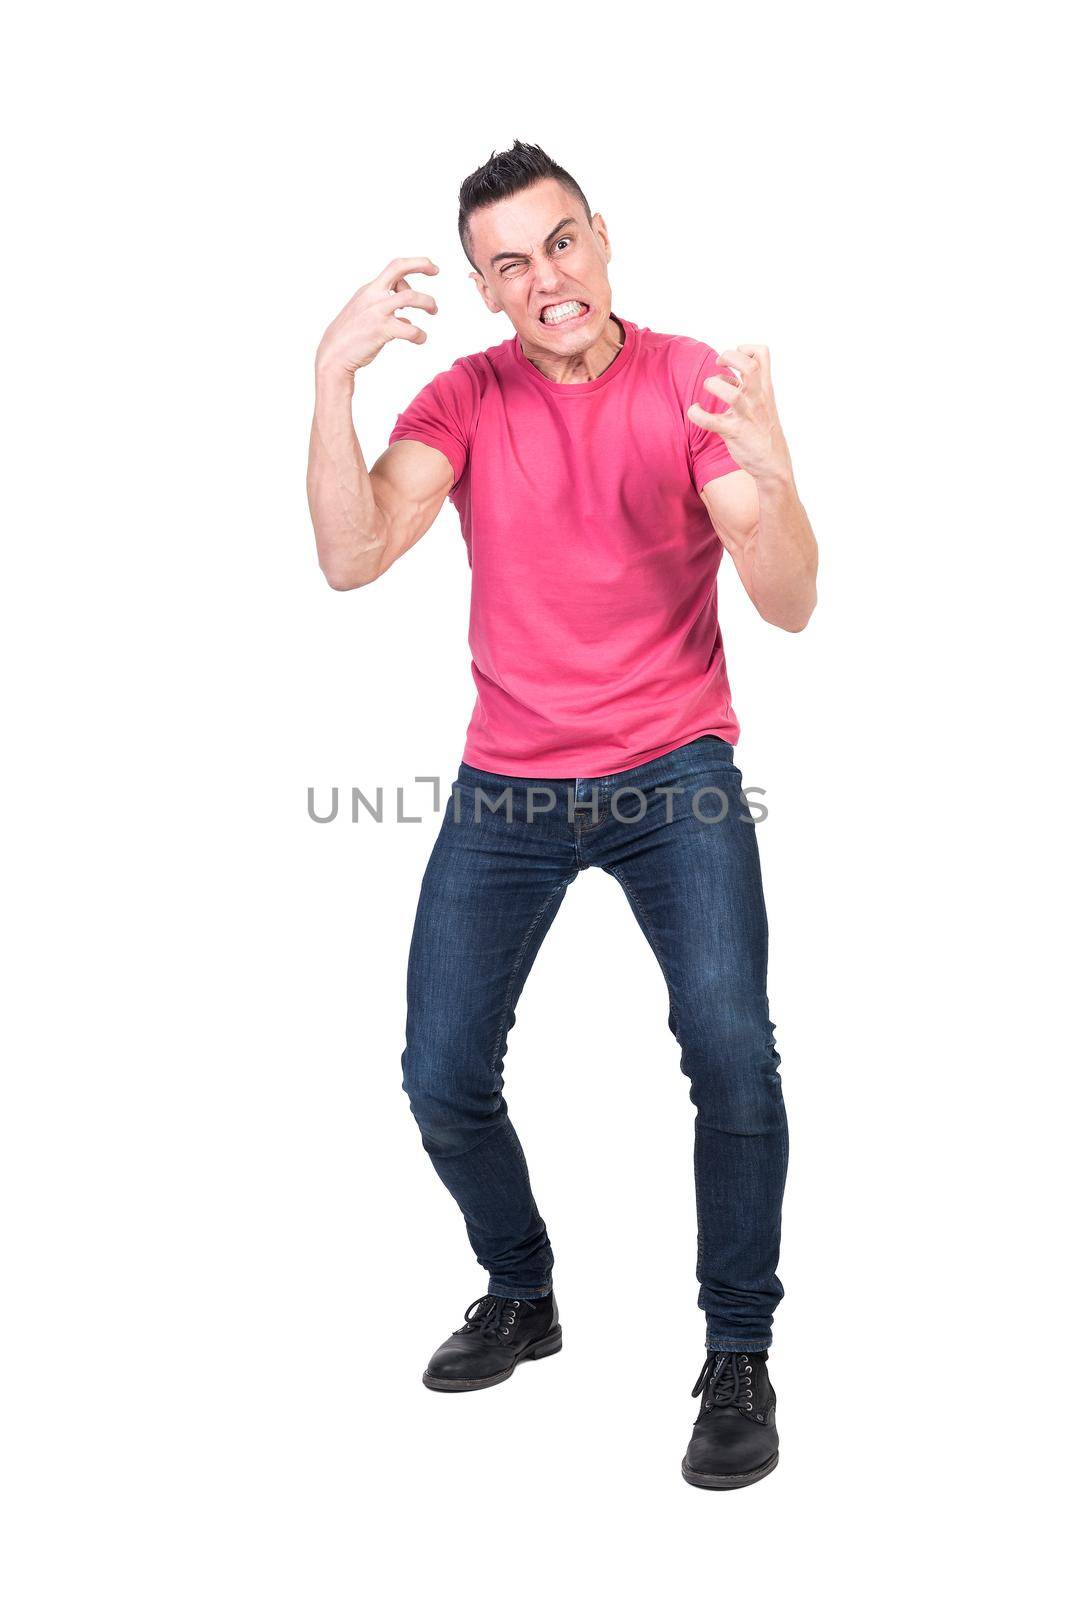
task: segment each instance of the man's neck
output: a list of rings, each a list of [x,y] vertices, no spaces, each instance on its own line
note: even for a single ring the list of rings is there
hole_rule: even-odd
[[[609,320],[600,338],[589,350],[562,359],[540,350],[532,354],[522,346],[524,355],[550,381],[569,384],[591,382],[607,370],[622,348],[626,337],[623,324],[611,313]]]

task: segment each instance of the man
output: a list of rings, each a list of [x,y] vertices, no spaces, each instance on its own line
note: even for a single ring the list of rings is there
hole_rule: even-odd
[[[388,447],[368,473],[351,421],[354,378],[390,339],[426,340],[402,310],[438,310],[408,279],[439,270],[428,258],[398,259],[358,291],[321,339],[307,485],[321,566],[332,588],[359,588],[377,579],[430,528],[447,495],[458,509],[472,573],[471,648],[477,700],[454,790],[424,876],[410,953],[403,1083],[432,1164],[462,1210],[472,1248],[490,1280],[459,1328],[431,1357],[423,1381],[434,1390],[465,1392],[508,1379],[518,1363],[561,1350],[551,1248],[502,1092],[503,1057],[519,994],[570,881],[592,864],[617,878],[665,974],[674,1031],[695,1106],[699,1305],[706,1315],[706,1359],[693,1393],[702,1401],[682,1470],[692,1485],[734,1488],[764,1477],[778,1461],[774,1392],[767,1373],[788,1138],[766,989],[766,923],[755,832],[731,749],[738,736],[717,620],[715,575],[726,548],[762,618],[791,632],[804,628],[815,605],[816,550],[776,411],[766,348],[747,345],[721,353],[691,338],[657,334],[611,312],[608,230],[573,178],[538,147],[515,142],[463,182],[459,232],[482,302],[511,323],[515,338],[458,361],[424,387],[393,428]]]

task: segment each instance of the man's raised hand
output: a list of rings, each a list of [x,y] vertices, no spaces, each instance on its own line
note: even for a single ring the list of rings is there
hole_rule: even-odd
[[[720,367],[737,369],[738,377],[736,381],[729,375],[707,377],[704,387],[729,405],[726,411],[712,413],[695,402],[686,414],[695,424],[722,436],[734,461],[755,478],[789,476],[791,472],[790,456],[779,419],[771,380],[769,352],[766,347],[747,344],[719,353]]]
[[[389,340],[402,338],[418,344],[426,341],[427,332],[397,312],[408,307],[436,314],[438,307],[432,296],[412,289],[405,274],[436,274],[439,269],[428,257],[406,257],[393,259],[376,277],[357,291],[324,333],[316,355],[316,371],[322,373],[352,374],[372,361]]]

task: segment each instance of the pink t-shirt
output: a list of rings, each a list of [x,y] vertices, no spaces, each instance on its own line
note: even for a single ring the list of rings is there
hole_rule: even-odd
[[[519,337],[456,361],[424,387],[398,419],[388,440],[417,439],[444,453],[455,475],[449,496],[459,514],[472,575],[469,639],[477,698],[462,759],[483,770],[526,777],[596,777],[640,765],[707,733],[735,744],[738,736],[717,617],[716,579],[723,550],[698,491],[711,479],[738,469],[721,438],[692,424],[685,413],[695,398],[709,411],[726,407],[701,386],[719,368],[716,350],[694,338],[656,333],[620,317],[626,340],[606,370],[592,382],[567,384],[550,381],[524,356]]]

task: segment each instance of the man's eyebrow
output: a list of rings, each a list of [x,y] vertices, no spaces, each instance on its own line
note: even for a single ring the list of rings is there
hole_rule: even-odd
[[[563,227],[576,225],[576,219],[572,217],[567,217],[558,222],[542,243],[547,247]],[[500,252],[491,258],[490,265],[495,264],[499,261],[509,259],[525,259],[525,252]]]

